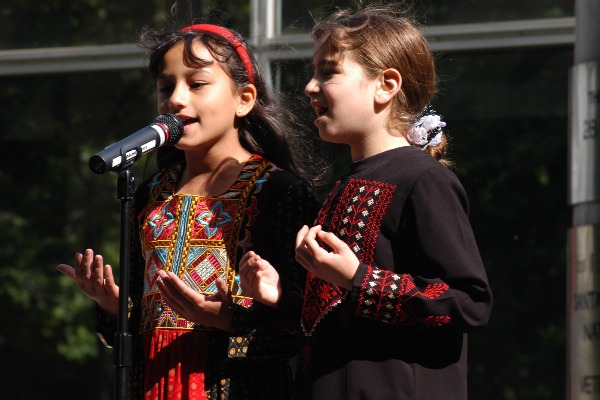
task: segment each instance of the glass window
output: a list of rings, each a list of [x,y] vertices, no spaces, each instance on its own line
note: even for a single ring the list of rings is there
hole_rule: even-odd
[[[428,25],[473,23],[484,22],[499,22],[503,21],[537,19],[549,18],[570,17],[574,16],[574,2],[563,0],[493,0],[489,1],[471,0],[452,0],[443,2],[437,1],[418,1],[416,10],[418,15],[423,17],[421,22]]]
[[[429,26],[433,25],[508,21],[512,20],[569,17],[574,16],[574,2],[562,0],[495,0],[489,1],[473,0],[427,1],[415,1],[414,13],[419,17],[421,23]],[[284,34],[309,32],[315,20],[319,20],[336,8],[352,6],[355,2],[351,0],[334,0],[325,2],[321,0],[283,0],[282,11],[282,30]]]
[[[224,24],[245,34],[249,31],[249,1],[229,0],[212,0],[199,2],[177,2],[178,6],[170,9],[162,2],[150,2],[142,0],[114,1],[95,1],[21,0],[4,2],[0,6],[0,49],[7,50],[12,49],[92,45],[136,42],[139,31],[145,26],[160,27],[172,22],[177,26],[185,25],[194,20]]]

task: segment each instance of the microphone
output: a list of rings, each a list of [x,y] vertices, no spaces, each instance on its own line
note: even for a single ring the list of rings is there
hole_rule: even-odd
[[[89,163],[90,169],[97,174],[101,174],[110,171],[118,171],[132,164],[144,154],[156,148],[166,145],[173,145],[177,143],[183,134],[183,124],[179,117],[172,114],[163,114],[158,116],[154,122],[118,142],[112,144],[107,147],[90,158]]]

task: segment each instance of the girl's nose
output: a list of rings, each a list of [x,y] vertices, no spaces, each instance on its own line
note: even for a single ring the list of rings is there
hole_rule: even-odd
[[[317,81],[313,77],[308,83],[305,87],[304,93],[309,97],[318,90],[318,85]]]
[[[189,99],[189,93],[184,85],[176,85],[169,99],[169,107],[174,110],[179,110],[185,107]]]

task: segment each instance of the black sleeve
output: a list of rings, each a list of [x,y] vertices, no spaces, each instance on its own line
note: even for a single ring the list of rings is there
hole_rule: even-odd
[[[492,307],[492,295],[484,268],[468,218],[468,204],[465,192],[455,175],[445,169],[424,171],[417,179],[407,201],[405,208],[411,215],[411,235],[415,235],[412,244],[420,254],[420,265],[411,266],[412,274],[396,272],[394,264],[380,269],[367,265],[361,265],[355,276],[353,294],[356,315],[399,325],[410,325],[419,329],[447,330],[464,332],[487,324]]]
[[[287,185],[278,192],[264,193],[269,199],[263,198],[262,212],[269,213],[262,216],[262,224],[257,225],[257,233],[261,236],[254,236],[255,242],[254,250],[277,269],[282,283],[282,296],[277,310],[255,301],[250,308],[236,306],[232,325],[235,335],[243,335],[248,348],[245,357],[252,358],[290,357],[296,354],[302,335],[300,319],[306,276],[306,271],[295,260],[295,241],[298,230],[304,225],[311,225],[314,221],[319,205],[312,192],[303,182],[298,181]],[[273,185],[274,190],[278,185]],[[242,343],[242,339],[236,339]]]

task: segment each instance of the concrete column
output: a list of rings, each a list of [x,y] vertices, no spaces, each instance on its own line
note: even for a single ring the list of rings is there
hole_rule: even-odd
[[[600,0],[576,0],[575,5],[576,26],[575,31],[575,58],[570,77],[569,144],[569,205],[571,209],[572,221],[568,237],[569,254],[568,261],[567,316],[567,400],[600,400],[600,263],[598,256],[600,249],[600,117],[599,95],[600,89],[600,15]]]

